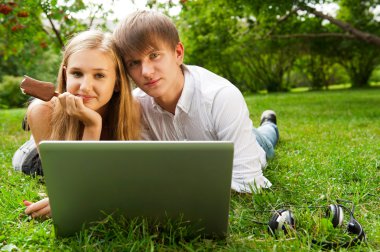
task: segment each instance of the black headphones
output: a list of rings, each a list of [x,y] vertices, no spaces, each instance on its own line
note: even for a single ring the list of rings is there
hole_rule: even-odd
[[[346,248],[357,244],[366,239],[365,233],[360,223],[354,218],[353,211],[340,204],[331,204],[326,210],[326,218],[331,218],[332,223],[334,228],[339,227],[343,225],[344,215],[344,209],[350,214],[350,219],[347,226],[347,232],[351,234],[355,234],[356,237],[347,242],[333,242],[312,240],[313,243],[320,246],[325,249],[330,249],[340,247]],[[295,219],[291,211],[287,209],[282,209],[274,212],[270,219],[268,223],[268,230],[272,235],[276,236],[276,232],[277,233],[282,230],[286,235],[291,230],[295,230]]]

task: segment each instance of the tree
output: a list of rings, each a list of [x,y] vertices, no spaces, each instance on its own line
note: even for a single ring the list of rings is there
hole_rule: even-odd
[[[107,17],[111,12],[103,13],[101,4],[93,4],[85,5],[82,0],[74,0],[69,3],[62,3],[58,4],[58,0],[17,0],[0,3],[0,57],[5,61],[1,65],[6,68],[8,60],[10,64],[24,70],[29,71],[34,68],[43,55],[46,56],[45,52],[53,53],[57,54],[62,49],[64,44],[77,32],[96,27],[101,29],[106,30]],[[86,10],[90,14],[88,19],[81,19],[74,15]],[[13,71],[6,70],[7,74],[17,75],[20,71],[12,67]],[[0,68],[0,74],[5,71]]]
[[[357,41],[342,41],[337,48],[336,56],[338,61],[346,70],[350,78],[351,83],[353,88],[367,87],[369,84],[369,80],[371,75],[373,71],[379,63],[380,59],[380,55],[379,48],[370,45],[366,45]]]
[[[293,59],[292,55],[280,50],[285,42],[273,41],[255,41],[254,37],[256,32],[254,28],[255,20],[240,1],[235,1],[233,5],[230,5],[230,1],[224,0],[220,0],[211,2],[203,0],[197,1],[182,1],[182,10],[177,21],[181,36],[186,48],[186,62],[192,64],[196,64],[207,68],[228,79],[243,91],[256,92],[262,89],[266,89],[270,91],[277,91],[286,89],[284,82],[284,75],[290,67]]]
[[[243,0],[250,8],[261,24],[260,26],[263,31],[257,37],[270,37],[275,39],[286,38],[286,39],[293,38],[302,39],[307,43],[321,39],[326,39],[325,48],[329,52],[328,57],[333,58],[345,67],[351,79],[352,87],[361,87],[370,85],[368,81],[373,69],[379,64],[380,52],[380,23],[375,19],[370,9],[379,4],[379,0],[367,0],[359,1],[353,0],[327,1],[300,0],[291,2],[274,0],[254,1]],[[324,25],[325,29],[309,30],[311,31],[300,30],[296,28],[291,31],[283,28],[289,21],[294,23],[294,20],[298,20],[298,23],[304,23],[308,20],[316,18],[329,21],[330,25]],[[340,9],[336,18],[328,15],[316,10],[315,5],[320,3],[339,2]],[[361,45],[364,41],[367,45]]]
[[[375,38],[376,37],[367,35],[366,39],[362,39],[369,42],[367,43],[363,43],[359,40],[347,40],[341,41],[336,52],[338,57],[337,58],[340,64],[344,66],[351,79],[352,87],[365,87],[369,85],[369,80],[372,73],[375,68],[380,62],[380,42],[378,45]],[[379,33],[379,24],[375,21],[373,13],[369,12],[370,5],[378,1],[363,1],[341,0],[340,5],[341,8],[338,14],[337,18],[345,20],[361,30],[366,30],[368,34],[372,34]]]
[[[237,14],[242,11],[241,6],[235,4],[232,8],[224,9],[225,0],[211,2],[203,0],[198,1],[182,1],[182,10],[177,21],[177,24],[180,32],[181,38],[185,45],[185,62],[202,66],[207,68],[227,78],[234,83],[241,87],[248,87],[248,85],[244,85],[236,74],[243,68],[240,62],[236,61],[235,57],[237,41],[240,32],[239,28],[239,18]]]
[[[233,1],[217,0],[210,2],[200,0],[194,1],[181,1],[182,9],[178,20],[188,48],[187,54],[190,61],[205,66],[234,81],[239,87],[248,89],[252,91],[265,87],[271,90],[281,90],[287,85],[284,81],[284,76],[292,66],[292,62],[298,57],[308,61],[303,72],[308,76],[314,89],[319,89],[329,84],[328,72],[330,67],[338,63],[344,66],[351,80],[352,87],[369,86],[369,78],[374,68],[379,64],[380,52],[380,25],[371,10],[380,4],[380,0],[296,0],[292,1],[272,0],[237,0]],[[340,7],[337,17],[330,16],[317,10],[318,4],[338,3]]]

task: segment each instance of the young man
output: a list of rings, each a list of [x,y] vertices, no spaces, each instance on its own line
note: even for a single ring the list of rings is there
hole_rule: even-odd
[[[261,119],[261,126],[257,129],[253,128],[246,103],[240,91],[227,80],[203,68],[195,66],[183,65],[184,47],[180,41],[177,29],[168,17],[157,12],[149,11],[136,11],[118,25],[114,33],[117,46],[122,54],[129,75],[138,87],[134,92],[134,96],[140,101],[142,108],[143,131],[142,138],[148,140],[222,140],[234,142],[234,156],[232,188],[239,192],[249,192],[258,188],[267,188],[271,186],[270,181],[264,177],[262,169],[266,166],[266,157],[272,157],[279,136],[276,124],[276,114],[272,111],[264,112]]]

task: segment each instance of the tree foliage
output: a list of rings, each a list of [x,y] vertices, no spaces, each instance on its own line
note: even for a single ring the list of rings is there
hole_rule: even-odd
[[[27,103],[28,97],[28,96],[22,94],[20,91],[19,85],[22,79],[21,77],[5,76],[4,75],[3,81],[0,82],[0,109],[4,109],[23,106]]]
[[[44,61],[46,56],[48,62],[54,59],[53,54],[57,55],[61,50],[66,42],[77,32],[96,27],[100,29],[106,30],[107,17],[111,12],[104,12],[102,4],[91,4],[85,5],[82,0],[74,0],[61,2],[57,0],[22,0],[6,1],[0,2],[0,53],[1,61],[0,68],[0,79],[3,74],[15,75],[26,74],[20,71],[34,71],[39,62]],[[85,11],[89,12],[89,17],[85,19],[81,18],[78,14]],[[53,63],[54,69],[49,69],[46,71],[57,72],[57,63]]]
[[[181,1],[182,7],[178,22],[187,49],[186,53],[188,62],[204,66],[226,77],[231,80],[242,89],[256,91],[263,88],[269,91],[277,91],[286,89],[296,83],[289,83],[291,72],[300,67],[310,81],[312,88],[317,89],[328,86],[333,79],[337,79],[329,69],[338,63],[346,69],[353,87],[369,86],[369,78],[374,68],[379,64],[380,52],[380,31],[379,23],[375,17],[372,9],[380,3],[376,0],[366,0],[362,1],[346,0],[335,1],[329,0],[320,1],[306,0],[283,1],[277,0],[238,0],[234,1],[222,0],[210,1],[198,0]],[[339,4],[339,9],[336,16],[328,15],[318,10],[319,6],[331,3]]]
[[[380,0],[295,0],[291,1],[273,0],[217,0],[213,1],[201,0],[180,0],[178,4],[174,1],[149,0],[146,5],[169,15],[171,9],[179,5],[181,9],[179,15],[173,17],[180,31],[181,38],[185,45],[185,63],[203,66],[229,79],[243,91],[255,92],[264,89],[271,91],[280,91],[306,83],[313,89],[320,89],[328,86],[333,80],[342,79],[340,71],[331,70],[337,68],[344,68],[353,87],[364,87],[369,85],[370,76],[380,62],[380,35],[379,18],[374,11],[380,4]],[[105,29],[109,12],[105,12],[101,4],[85,5],[82,0],[61,1],[55,0],[14,0],[0,0],[0,74],[17,75],[32,72],[38,75],[55,72],[58,64],[56,55],[68,39],[77,32],[98,25]],[[339,7],[336,15],[324,13],[320,8],[324,4],[334,4]],[[84,21],[77,14],[86,10],[90,15]],[[41,71],[48,61],[53,70]]]

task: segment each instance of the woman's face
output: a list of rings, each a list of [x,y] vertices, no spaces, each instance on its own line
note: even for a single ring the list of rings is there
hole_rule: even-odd
[[[69,57],[65,71],[66,71],[66,87],[67,91],[74,95],[82,98],[85,106],[102,114],[111,98],[115,90],[115,85],[117,76],[115,69],[116,69],[114,61],[112,59],[110,54],[98,49],[89,49],[76,52]]]

